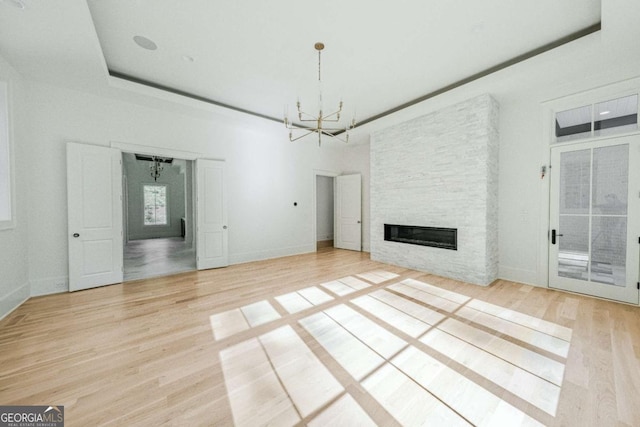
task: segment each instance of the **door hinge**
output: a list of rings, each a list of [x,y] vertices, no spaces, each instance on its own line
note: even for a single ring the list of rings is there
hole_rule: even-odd
[[[637,282],[637,289],[640,290],[640,282]]]

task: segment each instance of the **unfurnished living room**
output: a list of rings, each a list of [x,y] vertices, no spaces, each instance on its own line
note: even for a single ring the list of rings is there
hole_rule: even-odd
[[[423,426],[640,426],[640,131],[638,121],[640,82],[640,3],[636,0],[381,2],[98,0],[0,0],[0,425]]]

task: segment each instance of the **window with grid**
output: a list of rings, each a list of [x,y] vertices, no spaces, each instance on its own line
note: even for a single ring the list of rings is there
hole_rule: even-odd
[[[151,184],[143,184],[144,206],[144,225],[168,225],[167,197],[167,189],[165,185]]]

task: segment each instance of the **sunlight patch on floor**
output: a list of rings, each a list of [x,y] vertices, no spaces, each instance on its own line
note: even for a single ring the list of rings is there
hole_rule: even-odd
[[[220,356],[226,385],[235,423],[240,426],[253,426],[268,423],[283,425],[291,425],[330,402],[343,393],[344,389],[290,326],[284,326],[256,338],[245,341],[221,351]]]
[[[426,389],[417,384],[414,380],[390,364],[386,364],[362,383],[365,389],[399,422],[404,425],[464,426],[471,425]]]
[[[470,421],[473,425],[520,426],[542,426],[542,424],[488,391],[469,379],[430,356],[414,347],[410,347],[391,362],[407,375],[443,402]]]
[[[210,321],[215,340],[220,340],[263,324],[276,320],[281,317],[277,311],[268,301],[264,300],[242,307],[211,315]],[[274,297],[286,312],[293,314],[333,300],[333,297],[318,287],[312,286],[292,292]],[[348,276],[330,282],[319,284],[325,289],[337,296],[343,296],[370,287],[371,285],[352,276]],[[389,277],[398,277],[394,274],[377,271],[375,274],[376,280],[385,275]]]
[[[553,418],[556,413],[572,331],[563,326],[412,279],[404,279],[384,286],[385,281],[399,278],[396,274],[377,270],[308,287],[275,297],[283,312],[293,314],[321,306],[304,317],[296,317],[287,325],[222,350],[220,356],[234,419],[237,425],[293,425],[300,422],[316,426],[344,422],[348,425],[375,425],[375,415],[366,411],[337,379],[347,375],[356,380],[376,403],[401,424],[492,425],[542,425],[526,407],[531,406]],[[281,318],[278,309],[265,300],[211,316],[211,326],[217,340]],[[318,345],[345,373],[333,372],[311,343]],[[505,393],[512,396],[508,402],[502,398]],[[380,285],[373,287],[361,279]],[[478,377],[464,375],[471,372]]]
[[[346,394],[309,422],[308,427],[346,426],[373,427],[377,425],[358,404],[351,395]]]
[[[244,306],[238,309],[234,309],[219,313],[210,316],[210,321],[215,340],[219,340],[225,338],[253,327],[268,323],[281,317],[278,313],[268,301],[260,301],[255,303]]]

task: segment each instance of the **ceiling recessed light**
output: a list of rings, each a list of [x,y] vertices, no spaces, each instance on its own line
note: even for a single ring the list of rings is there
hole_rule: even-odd
[[[157,46],[155,42],[146,37],[137,35],[133,37],[134,42],[141,47],[148,50],[156,50]]]
[[[605,115],[610,114],[610,111],[603,111],[599,113],[601,115]]]
[[[26,9],[26,5],[23,0],[5,0],[8,4],[22,10]]]
[[[195,60],[192,56],[186,55],[182,55],[182,59],[187,62],[194,62]]]

